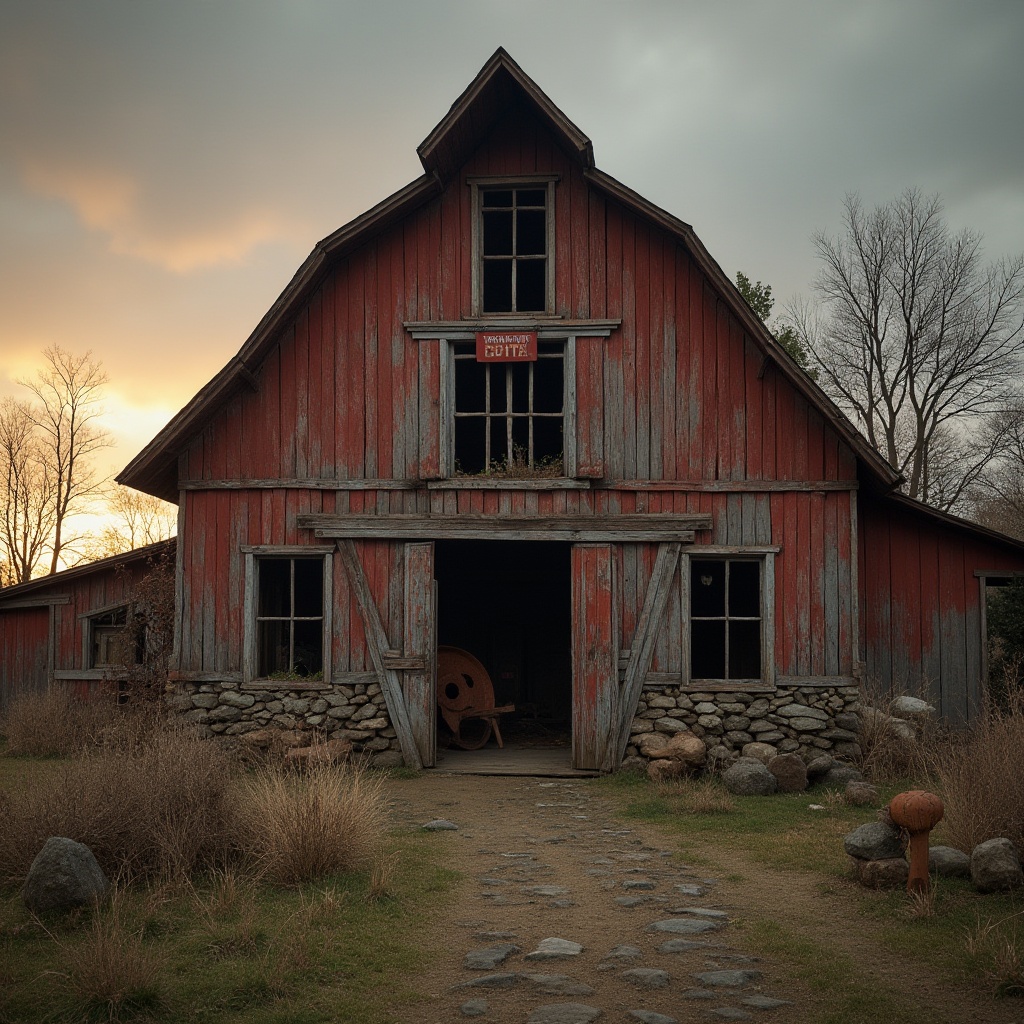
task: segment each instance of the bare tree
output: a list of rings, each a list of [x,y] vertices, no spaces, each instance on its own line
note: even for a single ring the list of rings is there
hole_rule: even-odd
[[[177,507],[160,499],[128,487],[116,485],[106,495],[107,510],[113,519],[86,548],[86,558],[93,559],[114,555],[168,539],[176,533]]]
[[[995,417],[989,429],[1001,436],[1001,458],[992,461],[980,475],[971,494],[971,513],[973,518],[985,525],[1024,540],[1024,403]]]
[[[32,412],[27,404],[8,398],[0,406],[0,553],[3,570],[0,585],[11,585],[28,581],[40,566],[47,552],[56,517],[56,485],[47,457],[37,434]]]
[[[50,573],[57,571],[62,549],[71,542],[65,532],[68,518],[81,509],[84,502],[98,493],[101,486],[90,460],[100,450],[112,444],[109,434],[99,426],[98,419],[102,412],[99,402],[108,379],[100,364],[92,358],[91,351],[79,357],[55,345],[44,350],[47,366],[32,379],[19,381],[38,399],[32,410],[32,415],[38,430],[46,464],[54,490],[53,523],[50,539]]]
[[[844,233],[834,238],[819,232],[813,239],[822,266],[815,285],[820,307],[791,310],[790,316],[801,336],[808,340],[821,383],[856,421],[874,446],[905,478],[909,495],[948,509],[961,502],[988,462],[1000,453],[1004,438],[978,428],[985,418],[1007,408],[1016,396],[1024,336],[1024,255],[984,266],[979,235],[968,230],[955,235],[944,221],[940,200],[909,188],[893,201],[867,212],[856,195],[846,197]]]

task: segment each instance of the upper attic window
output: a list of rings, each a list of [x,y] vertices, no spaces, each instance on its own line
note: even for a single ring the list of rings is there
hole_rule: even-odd
[[[474,302],[476,314],[546,314],[554,309],[554,177],[534,177],[529,179],[473,180],[475,217],[474,248]]]

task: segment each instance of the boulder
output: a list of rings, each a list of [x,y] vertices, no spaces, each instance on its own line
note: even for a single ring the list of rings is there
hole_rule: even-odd
[[[960,850],[942,845],[929,847],[929,872],[940,877],[969,877],[971,869],[971,859],[969,855]]]
[[[903,857],[902,831],[896,826],[879,821],[863,824],[847,835],[844,840],[844,848],[847,854],[856,859],[865,860],[884,860]]]
[[[636,745],[639,752],[642,756],[650,758],[661,758],[663,749],[669,744],[671,736],[663,732],[642,733],[636,740]]]
[[[851,856],[851,864],[858,882],[865,887],[876,889],[905,887],[909,876],[909,864],[903,857],[869,860],[862,860]]]
[[[742,746],[742,756],[753,758],[766,765],[774,758],[778,756],[778,750],[773,746],[767,743],[755,741]]]
[[[50,837],[32,862],[22,893],[22,899],[26,907],[34,914],[60,913],[88,905],[103,898],[109,889],[109,882],[92,852],[87,846],[65,837]]]
[[[352,751],[352,744],[344,739],[330,739],[323,742],[313,744],[309,746],[289,748],[285,753],[284,761],[286,765],[302,769],[321,764],[336,764],[345,762],[350,758]]]
[[[815,784],[832,789],[845,790],[846,785],[851,781],[864,781],[864,777],[861,771],[854,766],[843,762],[834,762],[826,772],[818,777]]]
[[[794,753],[778,755],[767,764],[767,768],[776,779],[778,791],[783,792],[801,792],[807,788],[807,772],[805,763],[799,755]]]
[[[740,759],[737,763],[724,771],[721,778],[729,792],[735,795],[751,795],[760,796],[773,794],[777,788],[777,779],[762,762],[749,759]]]
[[[1007,838],[995,838],[977,845],[972,852],[970,860],[970,872],[972,883],[980,892],[992,892],[1016,888],[1024,884],[1024,874],[1018,854],[1012,843]]]
[[[846,785],[844,792],[844,801],[851,806],[870,806],[877,805],[879,798],[879,791],[875,786],[863,781],[851,780]]]
[[[912,696],[902,695],[897,697],[891,702],[890,711],[897,717],[935,714],[935,707],[923,700]]]
[[[647,765],[647,775],[653,781],[657,782],[680,777],[686,773],[686,766],[682,761],[658,758],[650,761]]]
[[[661,750],[660,757],[668,759],[675,759],[687,766],[698,767],[705,763],[707,751],[705,743],[698,737],[691,732],[677,732]]]
[[[809,783],[813,784],[826,774],[837,762],[831,755],[823,754],[814,758],[807,763],[807,771]]]

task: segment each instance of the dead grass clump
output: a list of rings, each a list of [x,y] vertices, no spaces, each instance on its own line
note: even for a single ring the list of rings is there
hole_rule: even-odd
[[[899,690],[885,691],[878,680],[866,680],[861,687],[861,729],[858,739],[862,752],[861,766],[866,776],[876,783],[895,782],[928,774],[932,747],[939,741],[937,720],[932,715],[919,716],[909,719],[894,712],[893,703],[904,692]],[[927,681],[922,681],[916,692],[905,694],[929,700]]]
[[[385,828],[385,805],[380,781],[357,769],[319,763],[302,774],[264,769],[242,780],[236,798],[234,832],[239,848],[249,852],[270,880],[280,884],[291,884],[323,878],[340,872],[357,870],[370,863]]]
[[[1024,746],[1024,708],[1008,713],[990,711],[971,729],[961,736],[951,737],[936,754],[934,767],[945,806],[944,827],[947,843],[969,853],[977,844],[992,838],[1006,837],[1018,848],[1024,847],[1024,774],[1020,770],[1020,753]]]
[[[78,699],[66,689],[55,686],[44,692],[25,694],[13,699],[0,722],[0,733],[7,737],[7,754],[22,756],[52,757],[73,755],[97,742],[118,713],[113,697],[99,695],[89,700]]]
[[[160,959],[143,946],[143,929],[129,926],[122,896],[116,890],[108,903],[95,911],[83,934],[67,940],[58,940],[67,970],[59,976],[65,981],[79,1010],[87,1017],[104,1019],[113,1022],[136,1016],[139,1012],[156,1008],[160,1003],[158,979],[164,967]]]
[[[1001,997],[1024,997],[1024,952],[1019,943],[1017,933],[1018,913],[999,921],[981,920],[968,933],[965,940],[965,950],[968,956],[979,961],[981,973],[991,983],[995,995]]]
[[[674,813],[697,815],[726,814],[736,811],[736,804],[728,792],[716,778],[702,777],[680,777],[675,779],[659,781],[655,786],[656,793],[671,804]]]
[[[148,744],[132,749],[100,748],[69,761],[54,777],[30,779],[17,791],[0,795],[0,881],[9,884],[21,881],[47,838],[54,835],[65,836],[89,846],[107,875],[127,881],[142,878],[182,879],[194,869],[222,860],[227,842],[227,789],[230,767],[225,755],[214,745],[185,732],[169,730],[151,735]]]

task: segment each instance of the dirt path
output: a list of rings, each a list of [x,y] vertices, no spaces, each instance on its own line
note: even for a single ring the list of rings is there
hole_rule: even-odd
[[[435,819],[447,819],[458,829],[441,833],[452,867],[463,875],[447,919],[438,922],[433,941],[447,951],[426,985],[431,1001],[400,1016],[408,1024],[429,1024],[478,1016],[489,1022],[571,1024],[597,1019],[592,1014],[602,1010],[601,1021],[669,1022],[758,1019],[810,1024],[823,1018],[829,995],[808,988],[784,959],[754,958],[744,948],[744,920],[768,916],[821,947],[823,958],[840,951],[850,956],[871,982],[906,993],[938,1024],[1013,1024],[1022,1019],[1014,1003],[983,1005],[915,965],[911,973],[892,961],[859,923],[855,928],[843,897],[815,892],[812,876],[768,870],[724,849],[692,851],[712,868],[683,865],[656,829],[616,819],[611,803],[587,780],[482,777],[426,773],[417,779],[388,782],[395,825],[415,828]],[[579,955],[548,959],[529,957],[546,938],[582,945]],[[480,966],[471,967],[465,957],[484,951]],[[656,923],[680,932],[651,930]],[[501,959],[504,946],[517,947]]]

